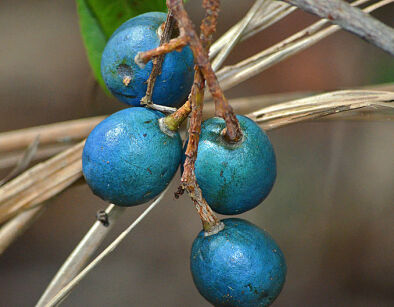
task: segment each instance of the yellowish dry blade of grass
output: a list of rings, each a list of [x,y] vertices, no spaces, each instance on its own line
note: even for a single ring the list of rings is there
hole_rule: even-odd
[[[35,166],[9,182],[0,188],[0,224],[13,217],[22,211],[32,207],[59,193],[82,176],[81,168],[82,168],[81,158],[84,141],[63,152],[46,161]]]
[[[318,118],[329,115],[352,110],[364,108],[370,108],[374,111],[381,107],[385,108],[394,108],[394,92],[358,90],[351,91],[337,91],[310,97],[287,102],[266,107],[246,115],[259,123],[264,130],[270,130],[301,121],[305,121]]]

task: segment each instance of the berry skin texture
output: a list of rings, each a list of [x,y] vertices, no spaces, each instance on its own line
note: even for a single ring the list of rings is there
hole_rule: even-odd
[[[142,70],[133,60],[138,53],[159,47],[160,39],[157,31],[160,26],[166,19],[166,14],[159,12],[150,12],[135,17],[127,21],[116,30],[108,41],[102,55],[101,64],[101,72],[106,85],[113,95],[126,104],[134,106],[140,106],[140,100],[145,96],[147,87],[147,81],[152,69],[152,61],[148,62]],[[179,107],[186,99],[190,91],[193,82],[194,70],[194,60],[192,50],[187,46],[180,51],[176,51],[166,54],[162,67],[162,71],[156,80],[152,98],[154,103],[172,107]]]
[[[191,270],[194,282],[201,295],[215,306],[235,306],[244,307],[269,306],[280,293],[285,281],[287,268],[283,254],[279,247],[267,232],[247,221],[235,218],[221,220],[225,225],[224,229],[218,233],[210,236],[204,236],[204,231],[201,231],[193,243],[191,254]]]
[[[221,214],[231,215],[243,213],[257,206],[267,197],[273,186],[276,176],[276,160],[274,151],[271,143],[264,131],[252,120],[244,116],[237,116],[244,135],[243,140],[235,144],[230,144],[223,139],[220,132],[226,127],[223,119],[216,117],[206,120],[202,125],[195,170],[196,178],[204,197],[213,210]]]
[[[96,126],[87,138],[84,148],[82,158],[83,173],[86,180],[93,193],[105,200],[120,206],[134,206],[145,202],[153,198],[166,188],[173,177],[181,160],[182,150],[182,143],[178,132],[171,137],[160,130],[158,120],[165,115],[157,111],[139,107],[122,110],[111,115]]]

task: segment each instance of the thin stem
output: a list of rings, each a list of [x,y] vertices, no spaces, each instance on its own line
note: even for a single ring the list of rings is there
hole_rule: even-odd
[[[373,44],[392,55],[394,55],[394,29],[389,27],[373,17],[341,0],[285,0],[288,2],[304,10],[329,20],[333,23],[338,25],[342,28],[360,37]]]
[[[291,101],[278,104],[266,107],[246,115],[259,123],[265,130],[269,130],[302,121],[310,120],[337,113],[354,110],[362,108],[379,107],[394,108],[394,93],[385,91],[357,90],[349,90],[345,91],[337,91]]]
[[[170,187],[168,186],[155,201],[153,201],[151,205],[125,230],[109,245],[105,249],[76,276],[64,287],[44,306],[48,307],[55,306],[63,301],[76,285],[93,269],[107,256],[118,247],[118,246],[126,237],[145,217],[162,199]]]
[[[36,305],[36,307],[40,307],[44,306],[68,283],[78,274],[100,245],[104,239],[121,216],[122,216],[126,209],[125,207],[116,206],[112,204],[107,207],[105,211],[108,217],[108,225],[104,226],[101,221],[96,221],[72,252],[55,275]]]
[[[72,144],[73,141],[79,141],[85,138],[96,125],[103,120],[107,116],[99,116],[97,117],[93,117],[68,121],[22,129],[0,133],[0,154],[7,152],[24,149],[34,141],[39,134],[40,138],[40,147],[47,145],[61,143],[67,144],[68,143]]]
[[[317,31],[330,22],[327,20],[320,20],[288,38],[257,54],[234,65],[222,68],[217,74],[223,89],[227,90],[258,74],[279,62],[299,52],[316,43],[326,37],[341,29],[336,25],[332,25],[320,31]],[[386,0],[384,1],[380,1],[363,9],[363,11],[368,13],[394,1],[392,0]],[[369,1],[367,0],[361,0],[351,3],[355,6]]]
[[[275,1],[270,1],[268,7],[263,11],[260,9],[246,28],[241,36],[240,42],[241,42],[247,39],[265,29],[276,22],[282,19],[292,12],[296,10],[297,8],[286,3]],[[216,41],[210,48],[209,55],[211,59],[215,57],[219,52],[236,33],[238,33],[240,27],[241,27],[244,20],[243,19],[232,27]]]
[[[157,78],[161,73],[161,68],[164,60],[165,54],[158,55],[160,56],[153,57],[152,62],[153,64],[151,73],[147,81],[147,87],[146,94],[141,100],[141,104],[149,104],[153,103],[152,98],[154,86],[155,82]],[[175,23],[175,20],[170,12],[168,12],[166,21],[164,25],[164,29],[160,38],[160,46],[169,41],[171,37]]]
[[[146,95],[141,99],[140,104],[145,105],[150,108],[166,113],[172,113],[176,111],[176,108],[173,108],[156,104],[155,105],[152,99],[154,87],[157,78],[161,73],[162,64],[165,57],[165,53],[153,57],[152,61],[153,65],[152,66],[152,70],[149,77],[147,81],[147,86]],[[161,27],[165,26],[161,34],[160,39],[160,46],[162,46],[170,41],[175,25],[175,20],[172,14],[170,10],[167,15],[166,22]]]
[[[40,203],[57,194],[73,183],[82,176],[82,167],[81,158],[84,141],[42,163],[36,165],[9,182],[0,188],[0,223],[8,220],[24,210],[31,208]]]
[[[221,223],[212,210],[202,195],[202,192],[199,186],[198,186],[194,170],[195,163],[197,156],[199,138],[201,130],[202,114],[204,91],[204,80],[198,68],[197,68],[195,72],[194,84],[192,88],[191,97],[192,112],[190,121],[188,145],[185,154],[186,157],[184,165],[184,171],[181,180],[183,188],[186,189],[194,203],[203,225],[203,229],[208,233],[218,231],[222,228]]]
[[[195,61],[202,73],[206,81],[213,98],[214,98],[215,102],[216,115],[222,117],[226,120],[228,141],[236,142],[242,138],[242,131],[230,105],[228,103],[220,87],[217,79],[210,64],[207,50],[204,49],[202,41],[205,39],[204,37],[200,40],[188,15],[183,6],[183,0],[167,0],[167,6],[172,11],[180,29],[183,30],[189,41],[189,45],[193,52]],[[210,4],[213,9],[219,3],[211,0]]]
[[[272,3],[271,0],[256,0],[254,4],[242,20],[242,21],[238,27],[236,32],[224,46],[211,64],[214,71],[216,71],[223,63],[232,50],[235,46],[240,40],[244,32],[255,16],[259,10],[264,10]]]
[[[204,98],[205,79],[201,73],[200,68],[196,65],[195,70],[194,81],[189,99],[191,106],[191,115],[189,131],[189,139],[185,154],[186,158],[184,164],[184,171],[181,180],[183,189],[187,191],[194,203],[197,211],[200,216],[202,222],[203,228],[206,233],[216,233],[222,229],[223,225],[213,212],[203,196],[195,175],[195,163],[197,156],[199,139],[201,130],[203,104]],[[206,12],[201,24],[200,28],[201,30],[200,37],[202,45],[205,51],[208,51],[212,41],[213,32],[215,34],[219,8],[219,0],[203,0],[203,6]]]
[[[169,42],[165,43],[154,49],[143,52],[139,52],[135,57],[135,61],[140,67],[144,67],[145,64],[153,58],[156,57],[172,52],[172,51],[181,49],[186,46],[189,40],[187,36],[183,35],[182,35],[178,37],[170,40]]]

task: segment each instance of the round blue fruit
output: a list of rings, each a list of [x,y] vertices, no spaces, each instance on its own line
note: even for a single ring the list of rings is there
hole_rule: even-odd
[[[171,137],[161,131],[157,120],[164,116],[160,112],[144,108],[129,108],[115,113],[104,120],[95,127],[88,137],[85,144],[82,157],[83,174],[89,186],[96,195],[105,200],[120,206],[134,206],[148,201],[164,190],[174,176],[180,162],[182,153],[182,143],[178,132]]]
[[[281,291],[285,281],[287,268],[283,254],[276,242],[270,237],[268,233],[253,224],[241,219],[231,218],[222,221],[225,225],[223,230],[214,235],[206,236],[202,230],[193,243],[190,261],[192,276],[196,286],[202,296],[215,306],[236,306],[243,307],[269,306],[277,297]]]
[[[213,210],[221,214],[233,215],[242,213],[256,207],[267,197],[273,186],[276,176],[276,160],[272,145],[268,137],[260,127],[252,120],[244,116],[237,116],[243,133],[243,139],[235,144],[228,143],[221,134],[226,125],[223,119],[216,117],[206,120],[202,125],[195,170],[196,178],[204,197]]]
[[[150,12],[135,17],[127,21],[118,28],[113,34],[107,43],[102,55],[101,64],[101,72],[104,80],[109,90],[121,101],[133,106],[140,106],[140,100],[145,96],[147,87],[147,81],[152,69],[152,61],[149,61],[143,69],[137,65],[134,60],[137,53],[153,49],[159,46],[160,40],[158,29],[166,19],[166,14],[159,12]],[[157,104],[174,107],[179,107],[186,99],[190,91],[193,82],[194,72],[194,60],[192,50],[187,46],[180,51],[176,51],[166,54],[162,67],[161,73],[156,80],[153,92],[152,101]]]

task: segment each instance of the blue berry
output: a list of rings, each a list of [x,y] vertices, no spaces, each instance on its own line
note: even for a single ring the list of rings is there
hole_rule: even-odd
[[[140,106],[140,100],[146,95],[147,84],[146,82],[152,70],[152,63],[150,60],[144,68],[141,68],[133,61],[138,52],[142,52],[158,47],[160,42],[157,30],[166,19],[166,14],[159,12],[150,12],[135,17],[127,21],[118,28],[113,34],[107,43],[102,55],[101,64],[101,70],[103,78],[108,88],[118,99],[127,104],[134,106]],[[190,91],[193,82],[194,70],[194,60],[192,50],[187,46],[180,51],[174,51],[166,55],[162,67],[162,71],[156,80],[153,92],[153,102],[157,104],[174,107],[179,107],[186,99]]]
[[[276,161],[274,151],[271,143],[264,131],[252,120],[244,116],[237,116],[244,135],[242,140],[235,144],[230,144],[222,137],[221,133],[225,126],[224,120],[216,117],[206,120],[202,126],[195,169],[196,178],[204,197],[213,210],[219,213],[229,215],[240,214],[257,206],[267,197],[273,186],[276,176]]]
[[[206,236],[202,230],[193,243],[190,261],[191,270],[194,282],[201,295],[215,306],[235,306],[244,307],[269,306],[280,293],[285,281],[287,267],[283,254],[279,247],[267,232],[242,219],[231,218],[222,221],[225,225],[223,230],[214,235]]]
[[[182,153],[182,143],[178,132],[171,137],[161,131],[157,120],[164,116],[160,112],[144,108],[129,108],[113,114],[97,125],[86,140],[82,157],[83,173],[88,184],[95,194],[105,200],[120,206],[134,206],[148,201],[164,190],[174,176],[180,162]]]

